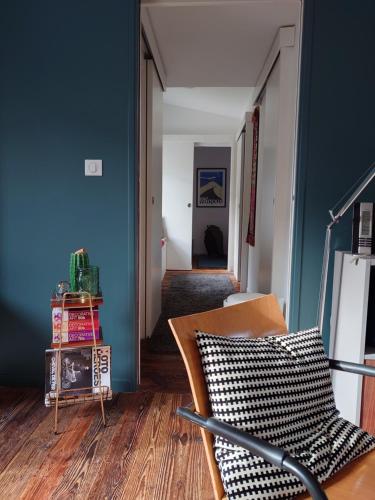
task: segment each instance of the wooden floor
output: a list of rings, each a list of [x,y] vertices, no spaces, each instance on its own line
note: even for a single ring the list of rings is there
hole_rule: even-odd
[[[140,389],[144,391],[160,392],[184,394],[190,394],[190,389],[187,375],[182,358],[179,354],[170,353],[166,354],[154,353],[149,350],[147,341],[141,341],[141,382]]]
[[[53,410],[44,407],[42,392],[38,389],[0,387],[0,500],[53,499],[196,500],[212,500],[213,496],[200,430],[176,416],[176,407],[191,403],[191,398],[188,383],[182,360],[178,354],[152,354],[144,344],[142,350],[142,382],[139,392],[131,394],[116,394],[112,402],[106,402],[107,426],[103,429],[98,402],[61,409],[59,435],[53,435]],[[173,273],[169,272],[163,285],[168,287],[168,280]]]
[[[56,437],[53,432],[53,411],[44,407],[41,392],[35,389],[18,389],[0,388],[0,499],[7,499],[140,499],[151,500],[186,499],[207,500],[213,497],[201,438],[199,430],[175,415],[177,406],[188,404],[191,400],[189,394],[141,392],[133,394],[116,394],[112,402],[107,402],[106,410],[108,421],[106,428],[102,426],[98,404],[91,403],[62,409],[59,433]]]

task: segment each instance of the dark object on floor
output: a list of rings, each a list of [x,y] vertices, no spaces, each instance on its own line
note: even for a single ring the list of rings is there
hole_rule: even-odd
[[[162,301],[162,313],[156,325],[150,340],[150,351],[163,353],[170,352],[174,353],[179,352],[171,331],[167,322],[169,318],[173,318],[184,315],[202,312],[217,308],[222,307],[224,299],[235,291],[232,282],[228,276],[219,274],[185,274],[172,276],[170,284],[163,292]]]
[[[205,229],[205,234],[204,241],[206,248],[208,256],[221,256],[224,254],[223,247],[223,234],[221,230],[218,226],[214,225],[208,225],[206,231]]]
[[[198,258],[198,268],[201,269],[226,269],[227,267],[227,257],[225,256],[219,257],[204,255],[199,255]]]

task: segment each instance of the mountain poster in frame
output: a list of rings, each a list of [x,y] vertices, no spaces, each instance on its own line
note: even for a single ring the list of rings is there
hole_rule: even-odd
[[[224,208],[226,205],[226,168],[197,168],[196,191],[196,206],[202,208]]]

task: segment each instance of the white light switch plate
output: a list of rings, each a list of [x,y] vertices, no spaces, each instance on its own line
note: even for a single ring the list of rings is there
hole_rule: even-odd
[[[96,159],[88,159],[90,160],[85,160],[85,176],[102,176],[102,160]]]

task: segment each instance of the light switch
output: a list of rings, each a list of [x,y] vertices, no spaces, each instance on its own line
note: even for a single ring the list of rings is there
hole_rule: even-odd
[[[102,160],[96,159],[89,160],[85,160],[85,176],[102,176]]]

